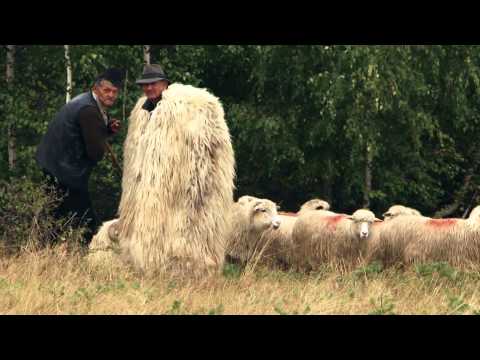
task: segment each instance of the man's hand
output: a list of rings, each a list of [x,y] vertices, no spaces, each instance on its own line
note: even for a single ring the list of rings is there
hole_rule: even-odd
[[[115,134],[120,130],[121,124],[120,120],[116,119],[113,119],[109,122],[108,127],[109,129],[112,134]]]

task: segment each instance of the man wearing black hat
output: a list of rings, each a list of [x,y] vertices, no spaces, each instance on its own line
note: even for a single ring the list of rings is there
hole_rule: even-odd
[[[136,81],[137,84],[141,85],[143,91],[147,99],[142,108],[150,112],[154,110],[157,104],[161,99],[163,91],[168,88],[170,81],[163,70],[160,65],[154,64],[148,64],[144,66],[143,74],[141,78]]]
[[[58,218],[74,215],[76,220],[72,222],[75,226],[88,225],[89,230],[85,237],[85,243],[88,245],[99,224],[91,202],[88,187],[89,177],[96,164],[103,158],[106,147],[106,141],[108,137],[118,132],[120,125],[119,120],[111,119],[106,111],[115,104],[123,78],[123,72],[117,69],[109,69],[97,77],[92,90],[78,95],[60,109],[55,118],[50,124],[37,149],[36,156],[37,163],[44,173],[50,184],[54,186],[63,198],[54,214]]]

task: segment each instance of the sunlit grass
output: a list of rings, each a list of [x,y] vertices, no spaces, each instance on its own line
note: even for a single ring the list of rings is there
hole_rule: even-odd
[[[478,269],[458,270],[441,263],[427,264],[404,270],[383,269],[377,264],[372,264],[349,271],[343,271],[327,266],[320,271],[308,275],[291,272],[284,272],[258,267],[253,271],[243,272],[233,266],[227,267],[221,274],[208,276],[198,280],[177,278],[161,275],[154,277],[143,276],[128,268],[103,269],[89,267],[81,252],[67,252],[63,246],[49,249],[23,252],[16,257],[3,257],[0,261],[0,313],[5,314],[249,314],[476,314],[480,312]]]

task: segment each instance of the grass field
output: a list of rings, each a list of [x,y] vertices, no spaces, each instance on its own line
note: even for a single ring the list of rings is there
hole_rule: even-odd
[[[227,266],[221,274],[199,280],[171,278],[165,275],[157,277],[144,277],[127,268],[107,270],[91,268],[79,253],[68,253],[60,247],[38,251],[25,251],[14,257],[2,257],[0,261],[0,314],[268,314],[480,314],[479,278],[480,274],[477,268],[462,272],[442,263],[421,265],[407,270],[384,270],[374,264],[347,272],[337,271],[331,268],[309,275],[268,270],[260,268],[242,274],[234,266]]]

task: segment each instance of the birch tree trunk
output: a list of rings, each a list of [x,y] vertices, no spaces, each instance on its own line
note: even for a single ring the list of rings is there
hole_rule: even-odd
[[[71,99],[72,91],[72,72],[70,56],[69,45],[64,45],[65,55],[65,60],[67,76],[66,95],[66,100],[67,104]]]
[[[16,131],[14,122],[9,122],[7,130],[8,144],[8,153],[9,169],[12,170],[16,167]],[[15,45],[7,45],[6,73],[6,78],[7,86],[13,82],[14,78],[15,51]]]
[[[150,64],[150,45],[143,45],[144,61],[145,64]]]

